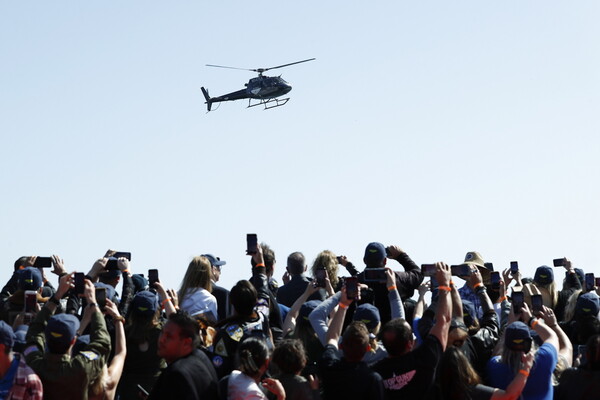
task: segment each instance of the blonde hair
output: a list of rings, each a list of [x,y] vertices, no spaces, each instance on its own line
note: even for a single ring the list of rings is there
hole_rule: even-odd
[[[565,307],[564,316],[564,321],[570,321],[574,318],[575,314],[576,307],[577,301],[580,295],[583,291],[582,289],[576,289],[569,298]]]
[[[211,281],[212,277],[212,267],[210,261],[205,257],[201,256],[197,256],[192,259],[189,265],[180,287],[178,294],[180,304],[182,304],[186,296],[190,293],[191,289],[202,288],[210,292],[212,291],[212,285]]]
[[[337,288],[339,280],[337,275],[338,271],[338,262],[335,254],[328,250],[324,250],[318,254],[312,265],[311,272],[314,278],[318,269],[326,269],[328,278],[329,279],[334,290]]]

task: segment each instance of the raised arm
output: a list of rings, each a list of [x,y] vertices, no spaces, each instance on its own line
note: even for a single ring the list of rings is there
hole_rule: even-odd
[[[337,292],[337,293],[325,300],[310,313],[309,320],[322,345],[326,347],[327,341],[327,333],[329,328],[328,317],[341,300],[341,292]]]
[[[438,293],[437,308],[435,318],[435,323],[429,333],[437,337],[443,349],[445,350],[447,342],[449,326],[450,326],[452,309],[452,303],[450,297],[451,288],[449,286],[451,275],[449,266],[442,262],[436,263],[436,279],[439,284],[438,289]]]
[[[569,338],[559,325],[553,310],[545,306],[544,306],[542,310],[541,315],[548,328],[552,329],[556,335],[558,339],[559,344],[559,348],[558,353],[563,356],[567,363],[567,367],[571,367],[573,362],[573,347],[571,342]]]
[[[125,319],[121,315],[117,306],[111,301],[107,299],[106,304],[106,314],[112,317],[115,329],[115,353],[108,367],[109,382],[108,383],[108,391],[115,390],[122,374],[123,369],[126,356],[126,340],[124,328]]]
[[[284,337],[290,332],[294,332],[296,325],[296,320],[299,314],[301,307],[307,300],[312,294],[319,290],[312,282],[309,282],[304,292],[293,304],[291,308],[288,312],[283,325],[283,335]]]
[[[516,375],[506,389],[507,390],[496,389],[492,395],[491,400],[516,400],[521,394],[527,382],[528,376],[534,361],[534,353],[529,353],[527,354],[523,354],[522,359],[522,368]]]
[[[405,319],[405,312],[403,303],[399,293],[396,286],[395,275],[391,268],[387,267],[386,270],[387,285],[389,302],[390,302],[391,317],[392,319],[399,318]]]
[[[339,305],[330,323],[326,338],[326,345],[332,345],[336,348],[338,348],[338,343],[342,332],[342,328],[346,313],[347,308],[349,307],[353,300],[347,298],[346,294],[345,285],[342,289]]]

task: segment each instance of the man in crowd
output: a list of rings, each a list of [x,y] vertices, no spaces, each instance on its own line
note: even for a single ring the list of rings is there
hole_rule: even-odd
[[[221,271],[221,267],[225,265],[227,262],[211,254],[203,254],[202,256],[208,259],[211,264],[212,270],[212,295],[216,297],[217,303],[218,320],[223,320],[230,314],[229,295],[229,290],[223,287],[215,285],[220,280]]]
[[[304,275],[307,268],[304,255],[300,252],[293,252],[288,256],[286,270],[291,279],[277,290],[277,302],[291,308],[296,300],[303,294],[311,280]],[[319,290],[309,297],[308,300],[325,300],[326,294],[324,290]]]
[[[27,363],[38,375],[42,380],[44,388],[44,399],[49,400],[57,399],[64,400],[74,399],[86,400],[87,396],[89,383],[99,376],[105,363],[106,356],[110,353],[111,344],[103,316],[96,302],[95,293],[95,288],[91,281],[85,280],[84,291],[83,295],[87,302],[87,307],[91,308],[90,342],[77,355],[71,356],[71,350],[76,341],[76,333],[79,327],[79,320],[74,315],[68,314],[53,315],[61,299],[71,287],[72,274],[65,274],[60,279],[59,286],[55,294],[38,313],[31,324],[27,334],[27,346],[24,353]]]
[[[42,382],[32,369],[26,365],[24,358],[20,355],[13,353],[12,349],[16,338],[12,328],[4,321],[0,321],[0,399],[9,399],[41,400],[43,396],[43,391]]]
[[[208,357],[201,351],[197,347],[199,343],[198,325],[196,321],[185,312],[178,311],[169,315],[168,320],[163,329],[159,338],[158,349],[158,355],[166,360],[168,366],[159,377],[148,398],[150,400],[174,399],[193,400],[205,399],[210,400],[219,400],[219,392],[217,375]]]
[[[381,340],[388,353],[388,357],[380,361],[373,366],[373,370],[381,375],[388,399],[415,399],[426,398],[434,382],[435,369],[439,362],[446,347],[452,312],[451,289],[449,285],[451,277],[450,269],[445,263],[437,263],[435,277],[439,285],[435,323],[421,345],[414,349],[415,341],[411,327],[404,319],[395,319],[388,322],[382,329],[379,334]]]
[[[480,253],[473,251],[466,253],[464,263],[473,268],[477,268],[481,275],[483,284],[487,287],[491,285],[491,275],[492,269],[484,261]],[[466,283],[458,291],[461,299],[470,301],[475,307],[477,318],[482,318],[484,313],[476,289],[473,285],[473,281],[465,277]]]

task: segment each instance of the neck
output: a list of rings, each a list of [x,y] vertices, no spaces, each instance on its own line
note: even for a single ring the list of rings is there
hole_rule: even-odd
[[[4,377],[10,367],[11,364],[14,358],[12,352],[8,353],[10,354],[6,354],[1,357],[0,358],[0,377]]]

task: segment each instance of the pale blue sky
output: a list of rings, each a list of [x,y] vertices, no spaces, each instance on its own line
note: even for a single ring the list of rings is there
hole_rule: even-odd
[[[105,2],[29,1],[0,3],[0,117],[3,206],[0,212],[2,281],[8,280],[14,259],[27,254],[61,254],[71,269],[86,270],[108,247],[132,252],[134,273],[158,266],[166,286],[177,287],[191,257],[208,251],[228,261],[222,277],[226,287],[251,274],[245,251],[245,233],[255,232],[275,249],[279,262],[278,279],[290,251],[303,251],[310,262],[324,248],[347,255],[359,265],[365,245],[372,240],[402,246],[418,264],[441,260],[458,264],[469,250],[477,250],[497,268],[517,259],[526,272],[566,255],[585,270],[598,272],[600,141],[600,48],[600,4],[596,1],[561,2],[557,1],[503,2],[476,1],[384,2],[241,2],[153,1]],[[213,96],[240,89],[254,73],[205,67],[209,63],[247,68],[268,67],[313,57],[316,61],[274,71],[293,85],[288,105],[274,110],[246,109],[245,101],[226,103],[207,115],[200,87],[205,85]]]

